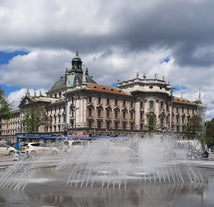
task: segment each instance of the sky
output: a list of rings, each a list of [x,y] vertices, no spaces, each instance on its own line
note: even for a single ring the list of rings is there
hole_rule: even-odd
[[[197,100],[201,91],[202,103],[207,107],[206,114],[206,120],[214,119],[214,83],[213,79],[214,73],[214,1],[206,0],[151,0],[147,1],[143,0],[81,0],[4,0],[0,0],[0,23],[1,27],[0,38],[0,87],[5,91],[5,95],[15,108],[19,105],[20,100],[28,90],[33,94],[46,93],[63,74],[67,68],[71,68],[71,61],[77,50],[83,63],[97,82],[106,85],[111,85],[117,82],[135,78],[138,71],[140,79],[145,73],[148,78],[154,78],[156,73],[159,78],[163,78],[175,88],[174,95],[193,101]]]

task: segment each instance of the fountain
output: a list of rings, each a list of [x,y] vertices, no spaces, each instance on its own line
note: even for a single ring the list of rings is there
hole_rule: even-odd
[[[27,160],[15,161],[0,171],[0,188],[4,191],[12,191],[26,193],[32,191],[38,195],[42,188],[44,191],[61,193],[56,189],[61,189],[65,196],[69,192],[74,192],[83,197],[87,194],[86,192],[96,193],[95,198],[100,192],[104,193],[104,199],[108,199],[106,196],[114,197],[114,192],[122,197],[127,196],[127,192],[137,191],[139,195],[142,189],[146,192],[145,188],[150,188],[154,191],[156,188],[160,189],[164,184],[164,189],[174,189],[173,192],[181,191],[185,188],[194,188],[201,189],[207,182],[207,178],[198,166],[186,161],[185,156],[185,151],[181,151],[182,157],[177,158],[177,150],[174,141],[169,137],[158,136],[151,138],[123,138],[117,137],[98,139],[88,142],[83,145],[77,147],[73,147],[65,152],[63,148],[60,154],[52,156],[36,156],[31,160]],[[81,203],[81,198],[74,197]],[[86,206],[81,204],[75,206]]]
[[[75,161],[72,166],[72,170],[66,184],[67,186],[84,187],[88,187],[99,186],[103,188],[127,188],[127,185],[134,184],[138,184],[143,182],[152,183],[180,183],[189,182],[193,183],[198,182],[205,182],[199,171],[192,167],[179,165],[176,161],[174,152],[172,146],[172,140],[156,138],[150,139],[151,138],[143,139],[129,139],[125,140],[122,138],[98,140],[88,146],[77,156],[69,155],[69,157],[75,157]],[[64,166],[59,165],[58,168],[64,168]],[[64,165],[68,165],[67,161]]]
[[[159,137],[140,139],[142,138],[117,138],[98,139],[77,148],[73,148],[61,155],[59,159],[52,160],[41,157],[31,161],[19,161],[11,167],[4,171],[0,179],[0,187],[5,188],[10,188],[16,190],[24,190],[27,184],[33,182],[33,178],[44,168],[49,168],[54,166],[55,174],[58,174],[67,187],[84,187],[119,188],[127,188],[127,185],[130,185],[142,183],[180,183],[188,182],[192,183],[199,182],[205,182],[199,170],[187,165],[182,165],[177,162],[173,149],[173,140]],[[41,178],[40,178],[40,180],[46,180]]]

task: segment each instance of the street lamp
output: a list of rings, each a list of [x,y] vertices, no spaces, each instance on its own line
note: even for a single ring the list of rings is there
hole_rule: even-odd
[[[80,108],[78,107],[77,106],[77,96],[76,95],[72,96],[74,97],[74,108],[73,106],[74,112],[74,133],[76,136],[76,129],[77,123],[76,119],[77,115],[76,111]]]
[[[171,104],[170,111],[171,109],[170,118],[170,131],[171,137],[173,134],[173,127],[172,129],[173,125],[172,127],[173,117],[173,93],[174,89],[177,89],[174,87],[172,87],[170,92],[171,94]]]
[[[65,118],[64,123],[65,121],[64,128],[64,135],[67,136],[68,122],[68,107],[67,96],[68,82],[68,77],[69,73],[68,68],[66,68],[65,77],[65,115],[64,120]]]

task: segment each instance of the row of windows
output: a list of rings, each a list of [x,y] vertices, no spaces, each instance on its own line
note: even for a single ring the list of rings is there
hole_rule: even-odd
[[[130,101],[132,102],[124,100],[122,102],[122,106],[126,106],[127,103],[130,103],[130,106],[133,107],[134,107],[134,101]],[[150,102],[149,100],[149,108],[154,108],[155,106],[155,101],[151,100]],[[100,97],[97,98],[97,103],[100,104],[102,104],[102,98]],[[118,106],[119,102],[117,99],[114,99],[114,105],[117,106]],[[106,104],[109,105],[110,105],[110,99],[108,98],[106,99],[104,100],[106,100]],[[142,100],[140,103],[140,108],[143,108],[144,107],[144,103]],[[163,108],[164,107],[164,103],[162,100],[160,103],[160,108]],[[89,97],[88,100],[89,103],[92,103],[92,97]]]
[[[133,108],[134,106],[134,101],[129,102],[125,101],[127,100],[123,100],[122,105],[124,107],[125,107],[127,103],[130,103],[130,107]],[[153,108],[155,108],[155,101],[152,100],[148,102],[148,105],[150,109]],[[117,106],[118,106],[119,102],[116,98],[114,101],[114,105]],[[162,100],[160,103],[160,108],[163,109],[164,107],[164,103]],[[108,97],[106,100],[106,105],[110,105],[110,100]],[[140,103],[140,108],[144,108],[144,103],[142,100]],[[102,104],[101,100],[102,100],[99,96],[98,100],[98,104]],[[92,103],[92,97],[90,97],[88,101],[90,102],[88,103]],[[169,107],[167,104],[167,109],[168,111],[168,107]]]
[[[132,102],[124,100],[123,99],[122,105],[125,106],[126,106],[126,103],[130,103],[130,106],[133,107],[134,107],[134,101],[130,101]],[[100,104],[102,104],[102,98],[100,97],[97,98],[97,103]],[[117,99],[112,100],[114,101],[114,105],[117,106],[118,106],[119,102]],[[110,98],[105,99],[106,101],[106,105],[110,105]],[[88,99],[88,103],[92,103],[92,97],[89,97]]]
[[[106,123],[106,127],[105,127],[107,130],[116,129],[116,130],[119,129],[120,125],[120,124],[121,123],[117,122],[112,123],[107,121]],[[104,128],[103,123],[102,121],[97,121],[97,128],[100,129]],[[122,122],[122,129],[126,130],[128,127],[128,123],[126,122]],[[129,124],[130,130],[134,130],[135,127],[134,123],[131,123]],[[93,127],[93,122],[91,121],[89,121],[88,124],[89,129],[92,129]]]
[[[188,114],[192,113],[193,115],[195,112],[195,110],[194,109],[186,108],[182,108],[184,107],[180,108],[182,107],[177,107],[172,110],[175,111],[177,113],[182,112],[180,113],[185,113],[186,112]]]
[[[97,117],[102,117],[103,115],[103,110],[101,109],[97,109]],[[94,110],[90,108],[88,110],[88,116],[91,117],[93,116]],[[115,118],[119,118],[120,112],[117,110],[114,111],[114,116]],[[106,117],[109,118],[110,118],[110,117],[112,113],[110,110],[106,110]],[[129,112],[123,111],[122,113],[122,117],[125,118],[127,117],[128,113]],[[133,119],[134,119],[134,114],[135,116],[134,112],[130,112],[130,118]]]
[[[194,109],[179,107],[177,107],[172,110],[176,112],[177,112],[177,113],[181,111],[183,113],[185,113],[185,110],[188,114],[190,113],[194,113]],[[65,106],[61,107],[60,107],[53,109],[51,109],[51,113],[55,112],[56,113],[58,111],[63,112],[65,110]],[[149,110],[150,109],[154,109],[155,107],[155,101],[151,100],[148,103]],[[134,107],[134,103],[133,101],[129,102],[125,100],[123,100],[123,105],[125,108],[126,104],[126,103],[130,103],[130,107],[132,108]],[[161,101],[159,107],[161,108],[159,109],[164,109],[164,103],[165,102]],[[108,97],[106,100],[106,105],[110,105],[110,100]],[[119,102],[116,98],[114,101],[114,105],[117,106],[118,106],[118,102]],[[144,102],[141,101],[140,104],[140,108],[144,108]],[[98,97],[98,104],[102,104],[101,101],[102,100],[101,97]],[[89,97],[88,100],[90,104],[92,101],[92,97]],[[169,106],[167,105],[166,104],[166,108],[167,112],[169,110]],[[73,110],[73,104],[71,104],[70,109],[71,110]]]

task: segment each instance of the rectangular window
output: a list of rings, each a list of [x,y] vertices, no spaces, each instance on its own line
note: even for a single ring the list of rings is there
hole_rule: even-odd
[[[163,117],[162,119],[161,117],[160,122],[161,127],[163,127],[164,123]]]
[[[131,103],[131,108],[132,108],[134,104],[132,100]]]
[[[89,108],[89,116],[92,116],[92,110],[93,109]]]
[[[88,102],[91,103],[92,102],[92,98],[91,95],[88,99]]]
[[[154,108],[154,101],[150,101],[149,103],[149,107],[150,109]]]
[[[118,129],[118,122],[115,122],[115,129]]]
[[[127,118],[126,117],[126,112],[124,110],[123,115],[123,119]]]
[[[161,100],[160,107],[162,110],[164,105],[162,101]]]
[[[115,117],[117,120],[118,116],[118,111],[115,111]]]
[[[134,125],[135,124],[131,123],[131,130],[134,130]]]
[[[115,100],[115,106],[119,105],[118,104],[118,100],[116,98]]]
[[[110,127],[110,122],[108,120],[106,123],[106,127],[109,131]]]
[[[107,99],[107,105],[111,104],[110,103],[110,99],[108,97]]]
[[[98,121],[97,125],[98,129],[101,129],[102,125],[101,126],[101,121]]]
[[[123,122],[123,128],[125,131],[126,127],[126,122]]]
[[[100,109],[98,109],[98,117],[101,117],[102,115],[102,110]]]
[[[186,117],[182,116],[182,124],[186,123],[185,122],[185,118]]]
[[[98,104],[101,104],[101,98],[99,96],[98,100]]]
[[[179,123],[179,117],[177,115],[176,119],[178,125]]]
[[[91,119],[88,123],[90,130],[92,127],[92,122]]]
[[[110,118],[110,110],[107,110],[106,113],[106,117],[109,118]]]

